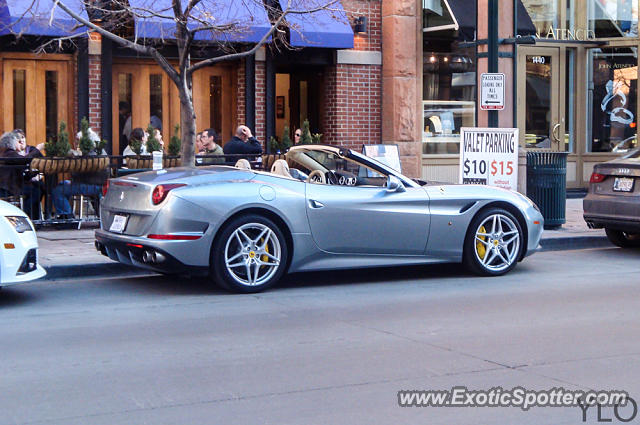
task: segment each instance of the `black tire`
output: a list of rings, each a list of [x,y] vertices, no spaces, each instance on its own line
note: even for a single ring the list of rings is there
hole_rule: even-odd
[[[634,233],[627,233],[619,230],[615,230],[610,228],[605,228],[606,235],[611,242],[615,245],[622,248],[635,248],[640,247],[640,234]]]
[[[464,243],[463,263],[466,268],[475,274],[487,276],[499,276],[507,273],[515,267],[521,255],[524,241],[522,229],[517,219],[507,210],[500,208],[490,208],[480,212],[472,221],[467,231]],[[507,232],[500,232],[495,229],[485,229],[481,232],[482,227],[489,223],[493,224],[493,217],[499,217],[502,230],[508,229]],[[478,233],[487,235],[476,238]],[[512,238],[517,234],[517,239]],[[480,247],[485,247],[483,251]]]
[[[218,285],[232,292],[245,293],[253,293],[262,291],[274,285],[285,273],[289,255],[286,240],[282,231],[271,219],[255,214],[249,214],[235,218],[221,229],[215,240],[211,256],[211,274]],[[259,246],[264,242],[264,247]]]

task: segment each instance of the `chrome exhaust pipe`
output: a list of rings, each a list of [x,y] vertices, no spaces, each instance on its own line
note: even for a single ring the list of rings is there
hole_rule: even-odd
[[[150,251],[144,251],[142,257],[142,261],[145,263],[155,262],[153,260],[153,253]]]
[[[160,263],[165,261],[165,257],[163,254],[154,251],[152,255],[152,259],[154,263]]]

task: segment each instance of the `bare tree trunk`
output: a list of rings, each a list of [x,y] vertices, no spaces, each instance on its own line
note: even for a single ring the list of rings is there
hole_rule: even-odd
[[[184,72],[181,76],[181,84],[179,88],[181,127],[181,156],[182,166],[189,167],[195,167],[195,146],[196,124],[196,119],[191,88],[192,86],[191,75]]]

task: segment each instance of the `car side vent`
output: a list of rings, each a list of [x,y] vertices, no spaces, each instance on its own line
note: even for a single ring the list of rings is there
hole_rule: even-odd
[[[459,213],[462,214],[464,213],[473,207],[477,202],[471,202],[467,204],[460,209]]]

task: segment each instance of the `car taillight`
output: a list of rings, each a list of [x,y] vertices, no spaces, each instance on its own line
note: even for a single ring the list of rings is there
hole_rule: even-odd
[[[103,197],[105,197],[107,193],[109,188],[110,181],[108,178],[105,183],[102,187],[102,193]]]
[[[186,184],[167,184],[163,185],[159,185],[155,187],[152,193],[152,204],[157,205],[164,201],[167,195],[171,190],[179,187],[186,186]]]
[[[605,175],[594,172],[593,172],[590,178],[590,183],[598,183],[602,182],[605,178],[606,177]]]

